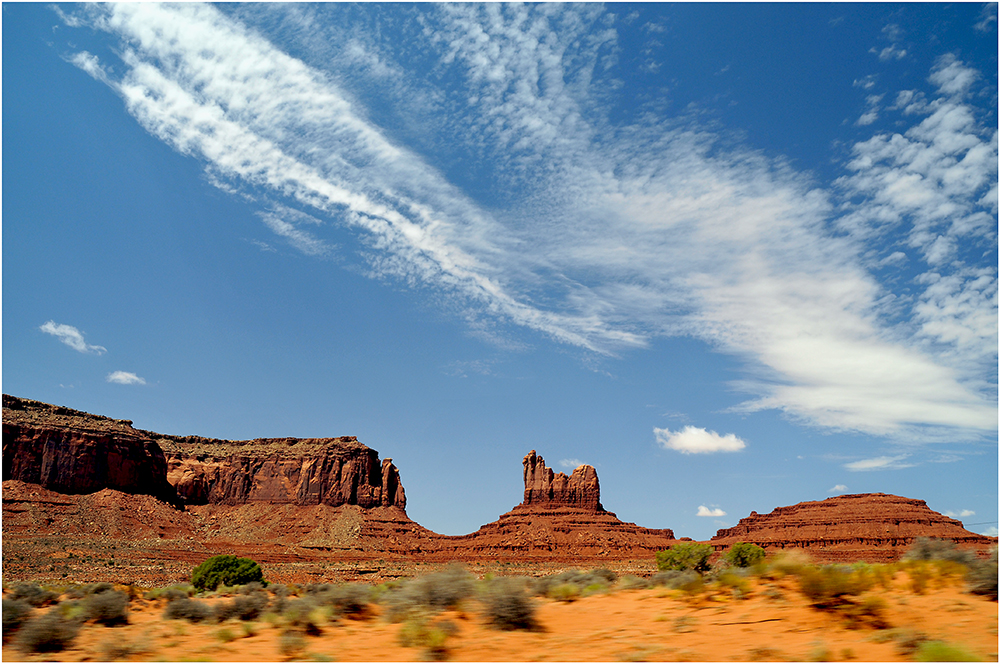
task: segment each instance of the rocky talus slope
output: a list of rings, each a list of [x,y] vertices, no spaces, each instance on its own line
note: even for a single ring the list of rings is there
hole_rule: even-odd
[[[753,512],[733,527],[719,530],[710,542],[716,550],[723,550],[738,541],[757,544],[767,550],[804,549],[816,558],[827,561],[845,560],[890,561],[895,559],[919,537],[932,537],[954,541],[961,546],[983,549],[995,544],[997,539],[976,534],[964,529],[962,522],[931,510],[924,501],[881,493],[844,495],[777,508],[765,515]]]

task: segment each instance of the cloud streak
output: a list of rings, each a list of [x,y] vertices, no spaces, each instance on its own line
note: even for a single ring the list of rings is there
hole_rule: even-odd
[[[94,354],[101,355],[107,351],[103,346],[87,344],[82,333],[75,326],[55,323],[52,319],[39,327],[42,332],[55,336],[58,340],[77,351],[86,354]]]
[[[124,385],[145,385],[146,381],[142,378],[131,372],[119,371],[110,372],[106,378],[106,382]]]
[[[928,77],[938,95],[928,101],[915,91],[897,97],[892,109],[919,122],[902,134],[879,134],[855,146],[848,171],[833,190],[823,190],[784,164],[743,148],[721,147],[718,137],[696,125],[644,119],[626,124],[609,121],[609,100],[615,88],[617,32],[601,7],[458,5],[414,8],[415,43],[390,46],[367,37],[323,41],[324,70],[293,58],[231,16],[205,5],[114,4],[88,8],[87,22],[121,38],[124,73],[103,65],[92,53],[79,53],[70,61],[117,92],[141,126],[180,152],[201,160],[217,184],[265,202],[260,217],[270,229],[305,255],[324,256],[333,246],[323,238],[331,224],[352,229],[366,242],[365,258],[372,274],[444,291],[475,332],[501,337],[507,324],[538,331],[559,342],[604,355],[639,352],[658,336],[691,335],[743,360],[751,377],[734,386],[754,396],[737,410],[775,409],[811,426],[911,439],[980,437],[996,430],[995,375],[996,269],[949,263],[963,242],[995,243],[997,133],[988,136],[963,100],[979,75],[952,56],[940,59]],[[910,309],[892,299],[867,257],[888,247],[887,230],[906,231],[905,247],[929,267],[919,276],[922,294]],[[373,94],[407,121],[379,125],[358,98]],[[315,13],[339,8],[312,8],[279,14],[301,35]],[[878,270],[891,271],[908,257],[893,245]],[[867,98],[871,122],[885,111],[882,94]],[[367,73],[365,89],[350,89],[357,66]],[[496,199],[480,203],[482,182],[493,183]],[[430,61],[425,70],[408,69],[407,47],[413,60]],[[421,140],[411,140],[402,126],[421,126]],[[661,445],[680,434],[656,430]],[[437,154],[469,168],[450,168]],[[894,49],[899,34],[887,28]]]

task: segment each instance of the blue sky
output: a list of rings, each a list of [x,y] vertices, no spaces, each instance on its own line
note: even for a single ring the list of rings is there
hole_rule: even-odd
[[[558,471],[588,462],[599,470],[604,505],[625,520],[704,540],[752,512],[843,493],[884,492],[920,498],[979,532],[997,532],[997,4],[244,5],[5,5],[3,12],[3,392],[135,421],[135,426],[164,433],[230,438],[354,435],[399,465],[412,519],[440,533],[469,533],[521,501],[521,457],[534,448]]]

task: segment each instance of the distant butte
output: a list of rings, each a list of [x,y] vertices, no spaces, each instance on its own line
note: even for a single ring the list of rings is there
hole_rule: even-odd
[[[406,516],[406,496],[397,467],[352,437],[305,439],[284,438],[235,441],[164,435],[133,428],[131,423],[4,394],[3,399],[3,560],[8,579],[55,578],[163,584],[182,578],[193,564],[219,552],[252,556],[266,566],[272,579],[299,583],[326,579],[379,578],[388,565],[404,570],[419,562],[463,561],[470,564],[601,565],[652,572],[654,553],[677,542],[671,529],[651,529],[624,522],[602,506],[597,471],[583,464],[569,475],[553,472],[533,449],[523,459],[523,502],[473,533],[460,536],[437,535]],[[771,551],[799,547],[821,561],[893,560],[919,536],[941,537],[984,552],[997,540],[966,531],[960,522],[930,510],[923,501],[882,494],[861,494],[777,508],[768,515],[751,514],[732,528],[721,530],[709,543],[719,552],[737,541],[754,542]]]
[[[981,548],[995,544],[997,540],[964,530],[962,522],[945,516],[930,509],[924,501],[880,493],[844,495],[777,508],[765,516],[753,512],[733,527],[719,530],[710,542],[717,550],[725,549],[737,541],[754,543],[768,550],[803,549],[823,561],[862,561],[877,562],[894,560],[919,537],[931,537],[950,540],[960,545]]]

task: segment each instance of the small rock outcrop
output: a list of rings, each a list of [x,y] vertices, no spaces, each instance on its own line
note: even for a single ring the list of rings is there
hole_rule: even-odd
[[[167,502],[177,502],[176,492],[166,479],[166,459],[160,447],[132,427],[130,421],[97,416],[32,400],[3,395],[3,431],[2,480],[18,480],[64,494],[90,494],[107,488],[131,494],[149,495]]]
[[[865,560],[876,562],[895,560],[919,537],[931,537],[953,541],[958,545],[983,549],[995,544],[994,539],[965,530],[961,521],[947,517],[930,509],[925,501],[881,493],[844,495],[777,508],[765,515],[753,512],[732,527],[719,530],[710,542],[716,550],[721,550],[738,541],[753,543],[768,549],[803,548],[821,560]]]
[[[592,466],[584,464],[577,467],[570,476],[561,473],[554,473],[552,469],[546,466],[543,458],[532,449],[523,459],[524,495],[522,504],[526,506],[561,506],[603,511],[600,501],[600,487],[596,471]]]

